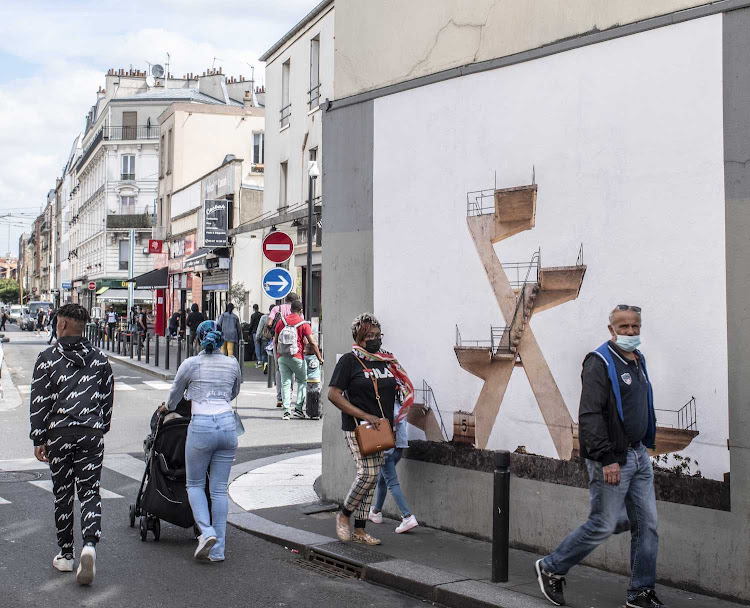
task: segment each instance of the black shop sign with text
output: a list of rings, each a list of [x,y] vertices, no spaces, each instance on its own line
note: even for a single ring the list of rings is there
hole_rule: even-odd
[[[228,243],[228,223],[229,201],[225,199],[220,199],[216,200],[204,200],[204,247],[225,247]]]

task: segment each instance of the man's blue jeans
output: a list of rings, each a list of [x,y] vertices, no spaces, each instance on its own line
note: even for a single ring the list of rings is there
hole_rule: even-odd
[[[375,498],[373,509],[377,512],[381,511],[386,498],[387,493],[389,490],[401,513],[403,518],[409,517],[411,514],[405,498],[401,489],[396,470],[396,466],[401,458],[403,450],[402,448],[394,448],[385,452],[384,459],[381,468],[375,492]]]
[[[260,338],[253,339],[255,343],[256,363],[267,363],[268,359],[268,355],[265,349],[268,341],[264,339]]]
[[[643,445],[628,450],[627,463],[621,467],[621,482],[616,486],[608,484],[604,481],[602,464],[586,458],[586,464],[589,476],[590,500],[591,509],[588,521],[570,534],[555,551],[544,559],[541,565],[545,571],[554,574],[565,575],[571,567],[577,564],[613,533],[624,507],[631,525],[631,577],[626,599],[631,600],[643,590],[654,589],[655,583],[658,546],[658,517],[656,507],[653,470],[647,450]]]
[[[209,557],[219,560],[224,558],[228,503],[227,492],[229,475],[238,444],[233,412],[229,411],[216,415],[193,415],[189,426],[185,448],[187,493],[195,521],[203,536],[217,536],[217,542],[210,551]],[[206,472],[210,470],[209,488],[211,499],[211,513],[209,509],[205,489]]]

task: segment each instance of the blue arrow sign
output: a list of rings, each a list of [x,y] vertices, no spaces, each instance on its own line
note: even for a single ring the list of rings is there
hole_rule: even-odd
[[[267,271],[264,275],[262,281],[263,289],[268,296],[275,300],[282,299],[294,289],[294,280],[289,271],[281,267],[276,267]]]

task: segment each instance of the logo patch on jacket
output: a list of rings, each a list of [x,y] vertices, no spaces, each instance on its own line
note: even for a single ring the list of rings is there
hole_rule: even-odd
[[[626,385],[630,385],[632,382],[632,378],[630,374],[631,373],[626,372],[621,375],[621,378]]]

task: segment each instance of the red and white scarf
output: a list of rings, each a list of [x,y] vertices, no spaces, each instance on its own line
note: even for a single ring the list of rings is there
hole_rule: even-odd
[[[398,423],[407,416],[409,410],[413,404],[414,400],[414,387],[408,375],[393,354],[382,350],[376,353],[371,353],[356,344],[353,344],[352,351],[354,355],[366,361],[374,361],[385,363],[397,382],[401,396],[401,406],[398,417],[393,422]]]

